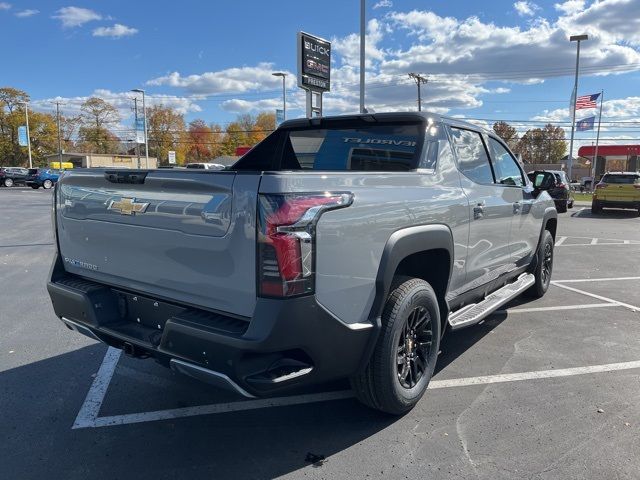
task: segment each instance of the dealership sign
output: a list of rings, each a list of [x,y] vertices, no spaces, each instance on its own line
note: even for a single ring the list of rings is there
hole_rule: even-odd
[[[331,46],[330,42],[315,36],[302,32],[298,32],[298,86],[305,89],[320,92],[325,92],[330,90],[330,72]]]

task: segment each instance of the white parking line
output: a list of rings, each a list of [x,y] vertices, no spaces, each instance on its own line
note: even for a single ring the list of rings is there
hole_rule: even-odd
[[[137,413],[100,417],[96,417],[91,421],[86,420],[81,423],[76,422],[72,428],[91,428],[131,424],[215,414],[245,411],[265,408],[297,405],[351,398],[354,394],[349,390],[322,393],[223,403]],[[572,376],[635,369],[640,368],[640,361],[630,361],[617,363],[570,368],[471,377],[442,380],[434,380],[429,384],[429,389],[437,389],[491,384]]]
[[[556,241],[555,246],[558,247],[556,246],[561,246],[567,238],[566,236],[562,236]]]
[[[606,297],[595,294],[588,292],[553,281],[551,283],[558,287],[571,291],[595,298],[603,301],[612,303],[621,306],[625,307],[635,312],[640,311],[640,307],[635,306],[628,304]]]
[[[274,407],[296,405],[343,399],[352,397],[351,391],[341,391],[234,402],[109,416],[99,417],[99,413],[122,352],[121,350],[109,347],[72,427],[74,429],[100,427],[181,418],[202,415],[243,411]],[[552,370],[493,375],[432,381],[429,388],[434,389],[560,377],[631,369],[640,368],[640,361]],[[627,308],[635,312],[640,311],[640,307],[631,305],[565,285],[565,283],[640,280],[640,277],[616,277],[612,278],[559,280],[550,282],[555,286],[607,302],[590,304],[508,309],[505,313],[518,313],[612,307],[619,306]]]
[[[113,347],[109,347],[82,406],[78,414],[72,427],[73,429],[93,426],[97,418],[109,385],[122,351]]]
[[[516,313],[524,313],[537,312],[552,311],[571,310],[588,309],[595,308],[614,307],[618,307],[621,305],[611,302],[607,303],[584,304],[576,305],[553,306],[545,307],[519,308],[508,309],[504,310],[498,310],[493,313],[505,313],[509,314]]]
[[[640,280],[640,276],[636,276],[634,277],[620,277],[598,278],[572,279],[568,280],[554,280],[553,283],[573,283],[594,282],[617,281],[625,281]]]

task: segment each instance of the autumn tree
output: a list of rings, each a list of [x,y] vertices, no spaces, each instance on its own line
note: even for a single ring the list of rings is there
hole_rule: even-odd
[[[183,142],[185,126],[184,116],[170,107],[158,105],[152,107],[147,110],[148,125],[149,145],[150,155],[157,157],[160,163],[168,163],[168,151],[175,151],[178,163],[183,164],[186,152],[185,143]]]
[[[120,116],[116,108],[101,98],[91,97],[84,102],[81,106],[81,115],[82,123],[78,133],[81,140],[90,153],[108,153],[118,147],[112,143],[118,143],[119,139],[111,132],[110,128],[120,120]]]
[[[208,161],[212,158],[211,146],[213,142],[213,133],[211,129],[204,120],[196,119],[189,123],[188,131],[187,133],[188,141],[187,160],[202,162]]]
[[[516,128],[507,123],[508,122],[501,121],[493,123],[493,131],[508,145],[511,150],[515,151],[518,144],[518,136]]]

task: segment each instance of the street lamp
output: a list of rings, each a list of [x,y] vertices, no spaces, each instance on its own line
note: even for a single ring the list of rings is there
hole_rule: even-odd
[[[271,75],[278,77],[282,77],[282,86],[283,108],[283,121],[286,120],[286,90],[285,83],[287,74],[283,72],[275,72]]]
[[[572,171],[573,157],[572,153],[574,138],[575,124],[578,83],[579,69],[580,47],[580,42],[588,40],[588,35],[584,34],[582,35],[578,35],[570,36],[570,42],[577,42],[576,66],[574,87],[572,97],[572,122],[569,153],[567,159],[567,171],[570,183],[572,180]]]
[[[148,143],[147,123],[146,108],[145,95],[145,91],[142,89],[132,89],[131,92],[140,93],[142,94],[143,108],[144,133],[145,139],[145,165],[148,170],[149,167]]]

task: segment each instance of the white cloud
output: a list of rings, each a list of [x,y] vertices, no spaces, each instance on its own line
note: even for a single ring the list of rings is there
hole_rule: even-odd
[[[467,18],[443,17],[429,11],[392,12],[368,22],[366,70],[366,105],[377,111],[416,109],[416,86],[407,76],[407,72],[417,72],[427,76],[430,82],[422,88],[423,108],[438,113],[445,113],[455,109],[472,109],[481,106],[485,95],[503,95],[509,93],[511,84],[530,85],[543,82],[548,78],[572,75],[575,58],[575,46],[568,41],[569,35],[576,33],[576,25],[590,34],[590,40],[584,44],[581,56],[581,75],[607,75],[640,69],[640,51],[633,43],[640,30],[640,20],[632,13],[639,0],[601,0],[574,14],[560,15],[556,20],[538,18],[523,25],[497,25],[472,16]],[[178,88],[193,94],[230,96],[220,106],[227,111],[245,112],[279,108],[281,80],[270,75],[277,67],[272,62],[189,75],[175,72],[147,81],[148,85]],[[359,37],[356,33],[333,38],[332,91],[324,96],[324,106],[326,114],[357,112],[359,100]],[[288,110],[304,110],[304,95],[295,88],[295,75],[287,76]]]
[[[155,86],[167,86],[181,88],[195,94],[213,95],[225,93],[241,93],[252,91],[274,90],[281,87],[282,78],[273,76],[273,72],[282,70],[276,69],[273,63],[264,62],[252,67],[238,67],[212,72],[182,76],[178,71],[148,81],[146,85]],[[290,88],[295,84],[295,74],[287,71],[287,83]]]
[[[0,2],[0,10],[7,10],[11,9],[12,5],[6,2]]]
[[[61,20],[63,28],[68,28],[81,26],[86,23],[103,19],[102,15],[92,10],[84,8],[72,6],[60,8],[52,18]]]
[[[567,15],[570,15],[581,12],[585,7],[585,0],[569,0],[562,3],[556,3],[554,6],[555,9]]]
[[[35,9],[26,9],[15,13],[15,16],[21,18],[31,17],[40,13],[39,10]]]
[[[104,37],[121,38],[127,36],[131,36],[139,32],[137,29],[120,24],[117,23],[110,27],[101,27],[94,29],[92,35],[96,37]]]
[[[526,16],[533,16],[540,8],[538,5],[532,2],[522,0],[524,1],[518,1],[513,4],[514,9],[515,9],[519,16],[523,17]]]
[[[390,8],[393,6],[393,2],[390,0],[379,0],[373,7],[373,9],[384,8]]]

